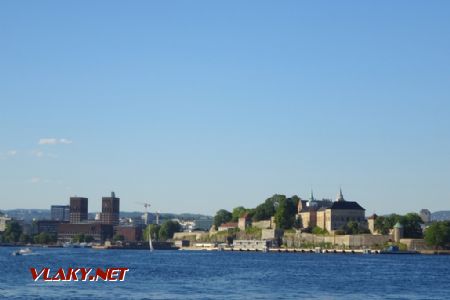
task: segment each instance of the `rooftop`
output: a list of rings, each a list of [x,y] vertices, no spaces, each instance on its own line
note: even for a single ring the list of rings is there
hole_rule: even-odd
[[[337,201],[336,200],[330,208],[331,209],[340,209],[365,210],[364,208],[360,206],[357,202],[351,201]]]
[[[227,228],[231,228],[238,227],[238,223],[231,222],[229,223],[225,223],[220,225],[219,227]]]

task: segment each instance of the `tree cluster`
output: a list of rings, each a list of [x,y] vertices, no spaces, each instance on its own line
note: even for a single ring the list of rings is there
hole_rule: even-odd
[[[450,221],[441,221],[439,222],[435,222],[430,225],[425,231],[424,238],[427,244],[434,247],[436,249],[445,249],[450,248]]]
[[[395,214],[392,214],[388,216],[379,216],[375,221],[374,225],[376,230],[382,234],[388,234],[390,230],[394,227],[394,225],[398,222],[403,225],[404,229],[404,238],[422,238],[423,235],[421,225],[423,222],[420,216],[416,213],[409,213],[403,216]]]
[[[343,233],[344,234],[351,235],[364,234],[371,233],[369,232],[371,231],[366,228],[360,226],[358,222],[354,221],[350,221],[340,229]]]
[[[11,221],[6,224],[6,227],[4,233],[3,231],[2,238],[3,242],[11,243],[15,243],[20,241],[19,240],[22,234],[22,228],[20,224],[15,221]]]
[[[232,213],[224,209],[220,209],[216,214],[214,217],[213,223],[216,229],[221,225],[221,224],[226,223],[231,221],[233,217]]]
[[[254,221],[268,220],[274,217],[278,228],[286,229],[291,228],[295,225],[299,226],[300,225],[295,223],[296,221],[297,206],[299,201],[299,197],[295,196],[288,198],[284,195],[278,195],[276,194],[266,200],[253,209],[245,208],[241,206],[234,208],[232,212],[222,209],[217,212],[214,218],[214,225],[217,229],[221,224],[229,222],[237,222],[240,217],[247,213],[250,218]]]
[[[175,221],[170,220],[166,220],[162,225],[152,224],[148,225],[144,230],[143,235],[145,241],[149,241],[149,236],[150,234],[152,240],[159,240],[164,241],[170,239],[172,239],[175,233],[181,231],[181,227],[179,223]]]
[[[42,232],[38,234],[33,235],[29,235],[24,233],[21,225],[16,221],[11,221],[6,224],[5,230],[0,239],[1,242],[10,243],[20,243],[24,244],[28,243],[43,244],[51,244],[57,242],[57,236],[54,234],[50,234],[46,232]]]
[[[92,236],[83,234],[77,234],[72,238],[72,242],[75,243],[89,243],[94,241],[94,238]]]

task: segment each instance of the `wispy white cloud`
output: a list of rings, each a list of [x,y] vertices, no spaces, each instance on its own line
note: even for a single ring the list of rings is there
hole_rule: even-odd
[[[58,155],[54,154],[55,153],[50,153],[39,150],[33,150],[32,152],[31,150],[31,155],[38,158],[45,158],[43,157],[50,158],[58,158]]]
[[[62,138],[59,140],[59,143],[64,144],[72,144],[73,142],[73,141],[68,139]]]
[[[55,138],[43,138],[39,139],[39,144],[42,145],[52,145],[57,144],[58,140]]]
[[[41,145],[48,145],[65,144],[72,144],[73,142],[72,140],[65,138],[40,138],[38,144]]]
[[[40,182],[42,180],[38,177],[32,177],[30,181],[31,183],[35,184]]]
[[[44,152],[39,150],[33,150],[32,153],[33,155],[39,158],[43,157],[44,156]]]
[[[10,150],[5,154],[8,156],[15,156],[17,154],[17,150]]]
[[[16,155],[19,152],[16,150],[10,150],[6,152],[0,152],[0,159],[6,159],[7,157],[11,157]]]

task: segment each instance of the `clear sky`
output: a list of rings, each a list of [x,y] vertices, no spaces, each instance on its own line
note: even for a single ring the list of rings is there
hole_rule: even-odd
[[[67,204],[71,195],[89,197],[89,212],[100,211],[101,198],[114,190],[121,199],[121,210],[141,210],[137,202],[150,202],[154,210],[165,212],[195,212],[212,214],[220,208],[253,207],[274,193],[307,197],[312,188],[316,197],[334,198],[341,186],[347,200],[357,201],[367,210],[365,214],[450,209],[450,1],[159,1],[0,1],[0,209],[23,208],[48,208],[52,204]]]

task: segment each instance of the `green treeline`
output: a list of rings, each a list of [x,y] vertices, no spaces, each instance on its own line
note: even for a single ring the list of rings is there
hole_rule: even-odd
[[[295,195],[289,198],[284,195],[275,194],[254,208],[246,208],[242,206],[235,207],[231,212],[221,208],[214,217],[214,225],[217,229],[221,224],[229,222],[237,222],[240,217],[246,214],[254,221],[268,220],[274,217],[277,228],[284,230],[302,227],[300,219],[296,217],[297,213],[297,206],[300,198]],[[388,234],[397,222],[403,225],[404,235],[405,238],[424,238],[430,245],[443,248],[449,246],[450,234],[450,221],[446,222],[437,222],[430,225],[424,234],[422,227],[423,221],[417,213],[408,213],[404,215],[393,214],[386,216],[378,216],[374,225],[375,229],[381,234]],[[334,233],[336,234],[356,234],[371,233],[368,229],[360,226],[357,222],[351,221]],[[329,234],[326,230],[317,227],[315,228],[307,228],[302,230],[316,234]]]
[[[229,222],[237,222],[240,217],[247,213],[249,218],[250,218],[254,221],[269,220],[271,217],[275,217],[275,221],[278,227],[284,229],[292,228],[296,220],[297,206],[300,198],[297,196],[293,196],[288,198],[284,195],[276,195],[266,199],[266,200],[255,208],[247,209],[241,206],[235,208],[230,212],[224,209],[219,210],[214,217],[214,225],[217,229],[221,224]]]
[[[152,224],[148,225],[145,229],[143,233],[143,239],[148,242],[149,236],[149,232],[152,240],[163,241],[173,238],[174,233],[179,232],[181,231],[181,227],[179,223],[175,221],[170,220],[166,220],[162,225]]]
[[[21,225],[16,221],[11,221],[6,224],[5,231],[0,234],[0,242],[5,243],[19,243],[26,244],[30,243],[41,244],[53,244],[57,242],[57,236],[54,234],[50,234],[45,232],[39,233],[41,234],[29,235],[24,233]]]

